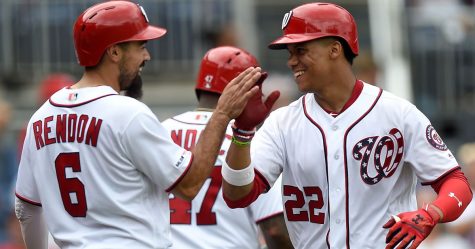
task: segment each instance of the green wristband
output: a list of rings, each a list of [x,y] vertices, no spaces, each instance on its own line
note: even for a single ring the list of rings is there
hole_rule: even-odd
[[[240,147],[242,147],[249,146],[251,142],[251,140],[245,142],[241,141],[240,141],[233,136],[232,137],[231,142]]]

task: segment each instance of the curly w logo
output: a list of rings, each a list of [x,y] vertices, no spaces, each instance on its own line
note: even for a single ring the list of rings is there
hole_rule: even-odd
[[[374,185],[386,177],[387,178],[391,177],[394,173],[399,165],[402,159],[404,148],[404,141],[401,133],[398,129],[394,128],[389,132],[389,135],[368,137],[361,140],[353,147],[353,158],[361,162],[360,167],[360,174],[364,182],[370,185]]]

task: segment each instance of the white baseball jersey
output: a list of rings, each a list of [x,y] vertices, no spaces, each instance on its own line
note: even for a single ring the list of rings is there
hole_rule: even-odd
[[[271,114],[257,133],[251,145],[252,163],[264,176],[271,186],[282,171],[283,201],[287,226],[292,242],[296,248],[302,249],[313,248],[384,248],[387,231],[381,227],[390,219],[390,215],[417,209],[415,192],[417,177],[425,184],[434,181],[447,172],[458,167],[458,163],[438,135],[427,118],[412,104],[374,86],[364,83],[362,92],[352,105],[342,113],[334,117],[321,108],[316,101],[313,94],[307,94],[288,106],[277,110]]]
[[[16,193],[19,198],[30,203],[42,206],[48,229],[59,246],[64,249],[75,248],[127,249],[154,248],[168,248],[171,244],[170,240],[168,190],[172,189],[191,163],[191,153],[176,145],[170,138],[169,134],[146,105],[134,99],[120,95],[107,85],[80,89],[63,89],[53,95],[32,117],[29,123],[22,154],[16,188]]]
[[[252,204],[247,208],[230,209],[224,201],[221,190],[222,179],[221,174],[221,164],[225,159],[232,132],[229,126],[213,171],[210,178],[206,181],[196,197],[190,202],[175,198],[171,195],[170,208],[173,248],[182,249],[208,249],[212,248],[229,249],[260,249],[258,238],[258,227],[257,223],[271,217],[282,213],[281,192],[280,185],[274,187],[267,193],[262,195]],[[203,111],[193,111],[184,113],[167,120],[162,123],[170,131],[172,139],[179,145],[187,149],[192,149],[213,112]]]

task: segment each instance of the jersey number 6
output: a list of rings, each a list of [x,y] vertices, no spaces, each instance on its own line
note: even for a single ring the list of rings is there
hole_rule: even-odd
[[[315,186],[308,187],[304,187],[302,192],[298,187],[289,185],[283,185],[283,195],[287,197],[294,197],[292,199],[285,201],[285,210],[288,221],[308,221],[319,224],[323,224],[325,220],[325,213],[318,212],[318,210],[322,209],[324,205],[323,196],[322,192],[320,188]],[[305,207],[306,203],[306,197],[310,198],[314,196],[317,198],[308,200],[308,207]],[[301,209],[297,213],[294,209]]]
[[[85,189],[83,184],[77,177],[66,178],[66,169],[71,168],[73,172],[81,172],[80,158],[78,152],[74,153],[63,153],[59,154],[55,161],[56,174],[58,182],[62,200],[64,208],[71,216],[76,217],[85,217],[87,210],[87,203],[85,193]]]

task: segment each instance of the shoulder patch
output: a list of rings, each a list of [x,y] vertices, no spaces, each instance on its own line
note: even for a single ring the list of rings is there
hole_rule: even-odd
[[[448,148],[432,125],[428,125],[426,129],[426,138],[430,145],[439,150],[444,151],[448,150]]]

